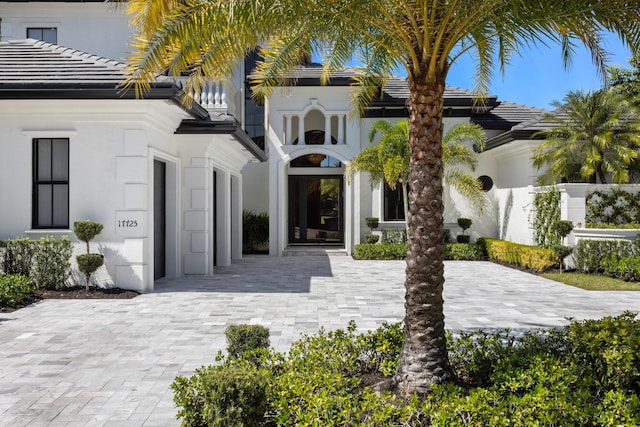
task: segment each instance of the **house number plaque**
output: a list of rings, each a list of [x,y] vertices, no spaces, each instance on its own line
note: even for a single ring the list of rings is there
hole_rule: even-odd
[[[117,211],[115,222],[117,234],[124,237],[142,237],[146,235],[146,216],[146,212],[140,211]]]

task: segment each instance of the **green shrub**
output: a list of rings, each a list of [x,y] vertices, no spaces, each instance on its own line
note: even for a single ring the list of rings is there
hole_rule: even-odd
[[[573,225],[572,221],[566,220],[561,220],[556,222],[553,226],[553,231],[562,239],[569,235],[573,229]]]
[[[451,234],[451,230],[449,229],[443,229],[443,242],[444,244],[449,243],[451,243],[452,239]]]
[[[381,243],[406,243],[407,240],[406,229],[382,229],[382,234]]]
[[[36,249],[34,241],[27,238],[17,238],[15,239],[3,241],[3,272],[8,275],[17,274],[25,276],[30,276],[32,264],[32,259]]]
[[[600,273],[604,272],[603,261],[608,260],[614,263],[618,263],[621,258],[632,258],[640,256],[640,240],[631,241],[621,240],[580,240],[576,246],[576,256],[575,263],[576,269],[585,273]]]
[[[64,289],[67,285],[67,281],[71,274],[70,260],[72,256],[73,246],[70,240],[65,237],[58,239],[49,237],[42,238],[35,242],[35,250],[31,275],[38,288],[43,289]]]
[[[585,376],[591,376],[595,379],[595,383],[600,389],[625,391],[630,390],[636,393],[640,393],[640,321],[635,320],[636,314],[627,312],[615,317],[609,316],[599,320],[587,320],[580,322],[572,322],[568,329],[569,339],[572,345],[572,359],[581,366]]]
[[[32,279],[23,275],[14,274],[12,275],[0,275],[0,306],[5,306],[14,307],[23,303],[34,294],[36,287],[34,284]]]
[[[103,255],[99,254],[82,254],[76,256],[79,271],[83,273],[86,279],[85,288],[88,293],[90,285],[90,277],[99,267],[103,265],[104,261]]]
[[[269,328],[259,325],[238,324],[240,325],[231,325],[226,328],[225,333],[227,341],[227,350],[230,357],[237,358],[245,352],[262,348],[266,349],[270,346],[269,333]]]
[[[404,333],[403,326],[401,322],[390,324],[386,322],[374,331],[370,331],[358,336],[358,345],[360,348],[361,359],[364,363],[361,369],[364,372],[379,372],[388,377],[393,376],[396,372],[400,354],[402,348],[404,337]]]
[[[366,225],[370,228],[371,232],[372,231],[377,228],[378,228],[379,224],[379,218],[377,217],[366,217],[365,220]]]
[[[457,219],[457,223],[462,229],[464,234],[467,229],[471,226],[473,221],[471,219],[467,218],[459,218]]]
[[[355,245],[353,257],[358,260],[399,260],[405,258],[407,249],[405,243],[381,243],[379,244],[363,244]]]
[[[182,426],[202,426],[231,427],[256,426],[261,424],[267,407],[268,377],[268,371],[245,363],[204,367],[196,370],[194,375],[189,378],[178,376],[170,387],[174,393],[174,402],[179,409],[177,417],[182,419]]]
[[[487,254],[490,259],[508,263],[538,272],[541,272],[556,266],[558,261],[553,250],[550,249],[518,244],[502,240],[488,238],[484,238]]]
[[[471,236],[462,234],[456,236],[456,242],[460,244],[469,244],[471,239]]]
[[[623,224],[607,223],[587,223],[586,228],[610,229],[640,229],[640,223],[627,223]]]
[[[73,225],[73,229],[74,233],[78,239],[86,243],[87,249],[87,253],[91,252],[90,251],[89,246],[89,242],[93,239],[100,234],[103,229],[103,225],[99,223],[87,220],[83,221],[75,221]]]
[[[369,234],[365,235],[365,240],[366,244],[376,244],[378,241],[380,236],[372,234]]]
[[[617,264],[614,277],[616,277],[626,281],[640,282],[640,257],[633,258],[621,258]]]
[[[445,260],[482,260],[486,259],[486,255],[484,246],[480,244],[449,243],[444,245],[444,252]]]
[[[243,252],[248,253],[265,248],[269,241],[269,215],[265,212],[257,214],[244,210],[243,213]]]
[[[395,373],[403,342],[402,324],[386,324],[374,331],[358,335],[355,323],[351,322],[346,330],[324,331],[304,336],[292,345],[287,355],[263,350],[258,368],[251,362],[256,354],[248,352],[217,367],[200,368],[192,378],[178,377],[172,387],[183,425],[218,425],[401,426],[465,426],[640,425],[639,371],[640,324],[629,312],[619,317],[572,323],[569,327],[521,333],[505,330],[464,333],[456,337],[448,333],[447,344],[452,368],[463,384],[434,385],[428,396],[399,398],[388,392],[376,393],[368,386],[378,380],[376,371],[390,377]],[[249,418],[239,419],[255,408]]]

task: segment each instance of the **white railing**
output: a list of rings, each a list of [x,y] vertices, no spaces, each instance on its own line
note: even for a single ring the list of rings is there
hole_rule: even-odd
[[[211,113],[235,115],[236,110],[235,105],[235,99],[238,89],[231,85],[220,82],[208,81],[203,86],[199,92],[190,91],[186,92],[199,104]],[[186,78],[181,78],[176,82],[179,87],[184,88],[185,84]]]

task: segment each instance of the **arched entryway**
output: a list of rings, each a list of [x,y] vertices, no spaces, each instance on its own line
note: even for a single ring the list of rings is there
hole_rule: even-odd
[[[293,245],[300,244],[307,244],[344,245],[344,184],[342,162],[326,154],[318,153],[310,153],[292,160],[289,166],[288,187],[288,243]]]

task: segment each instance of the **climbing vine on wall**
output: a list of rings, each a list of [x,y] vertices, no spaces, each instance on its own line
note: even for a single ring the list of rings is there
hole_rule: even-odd
[[[548,191],[536,193],[534,200],[535,213],[536,213],[534,225],[534,238],[537,245],[543,247],[549,247],[560,244],[560,236],[554,230],[554,225],[561,219],[560,210],[560,193],[557,189],[553,188]]]
[[[636,194],[632,194],[620,189],[614,189],[608,192],[595,191],[588,195],[586,199],[586,214],[585,219],[587,227],[593,227],[628,224],[636,224],[640,223],[640,193]]]

